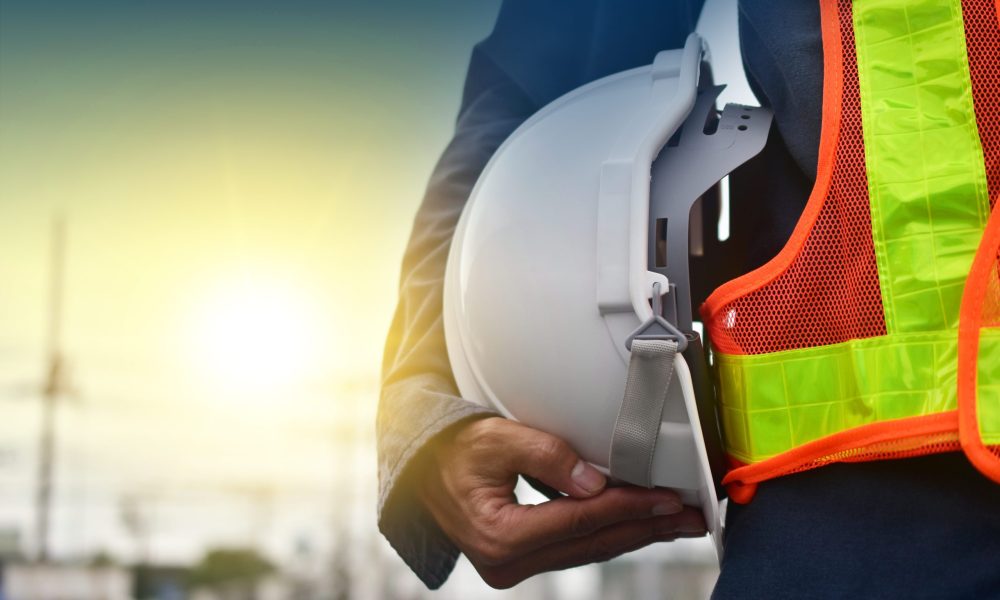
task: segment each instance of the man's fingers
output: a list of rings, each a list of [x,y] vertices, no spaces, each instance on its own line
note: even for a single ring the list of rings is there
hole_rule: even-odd
[[[478,568],[488,585],[499,588],[510,587],[538,573],[609,560],[622,554],[636,550],[653,542],[671,540],[681,537],[697,537],[706,534],[705,524],[700,511],[686,507],[682,512],[672,515],[629,521],[609,526],[584,537],[556,543],[530,553],[505,564]]]
[[[495,524],[505,532],[505,542],[497,558],[502,562],[560,541],[586,536],[611,525],[627,521],[646,520],[658,516],[675,514],[682,510],[682,504],[676,493],[663,489],[650,490],[631,486],[607,489],[598,496],[584,499],[563,498],[532,506],[511,504],[504,507]]]
[[[591,465],[580,459],[576,452],[565,442],[558,437],[524,426],[512,421],[498,421],[492,424],[497,427],[499,436],[503,438],[502,451],[499,455],[502,467],[512,472],[530,476],[561,492],[576,498],[586,498],[599,493],[606,486],[606,477]]]
[[[665,489],[650,490],[631,486],[605,489],[606,479],[592,466],[583,462],[573,450],[559,438],[505,419],[491,418],[474,423],[468,427],[468,438],[461,440],[480,469],[475,474],[480,483],[468,497],[475,493],[475,510],[470,513],[471,527],[461,528],[471,533],[460,546],[478,565],[502,565],[552,544],[590,535],[599,530],[628,521],[645,521],[657,516],[672,515],[683,510],[677,493]],[[518,505],[509,494],[515,474],[528,475],[571,496],[532,506]]]

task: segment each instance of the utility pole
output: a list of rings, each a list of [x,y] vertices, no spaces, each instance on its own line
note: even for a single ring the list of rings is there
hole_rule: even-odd
[[[38,468],[36,487],[36,560],[43,563],[49,560],[49,538],[55,455],[56,423],[56,409],[59,398],[68,391],[66,387],[65,366],[61,350],[61,326],[65,256],[65,224],[62,218],[56,218],[53,223],[51,257],[49,315],[47,336],[46,379],[42,389],[41,426],[39,443]]]
[[[143,495],[137,492],[122,496],[119,501],[119,510],[122,523],[133,538],[139,565],[150,566],[152,562],[150,548],[150,519],[148,505],[144,501]]]

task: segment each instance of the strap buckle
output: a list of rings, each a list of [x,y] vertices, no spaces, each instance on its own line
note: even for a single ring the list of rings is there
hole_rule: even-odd
[[[625,347],[631,352],[633,340],[674,340],[677,344],[677,352],[683,352],[688,346],[688,336],[662,316],[662,295],[659,290],[661,285],[658,281],[653,283],[652,290],[652,310],[653,316],[641,324],[626,338]]]

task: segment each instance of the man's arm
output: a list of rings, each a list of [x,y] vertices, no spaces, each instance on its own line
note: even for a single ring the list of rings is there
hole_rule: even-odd
[[[379,466],[379,528],[400,555],[429,588],[439,587],[447,578],[461,548],[490,584],[507,587],[537,572],[602,560],[653,541],[704,533],[704,525],[697,511],[682,510],[673,492],[617,488],[603,493],[604,477],[581,461],[567,445],[547,434],[497,419],[483,419],[494,413],[459,398],[447,357],[441,310],[446,261],[455,226],[476,180],[495,150],[522,122],[548,101],[594,78],[651,61],[657,50],[681,46],[700,0],[688,2],[585,0],[506,0],[493,34],[473,51],[454,137],[435,169],[417,216],[403,262],[399,302],[386,346],[377,427]],[[538,507],[519,507],[511,491],[519,473],[529,474],[570,496]],[[511,453],[511,447],[524,448],[527,452]]]
[[[455,137],[439,163],[418,214],[404,264],[401,298],[386,349],[383,388],[378,417],[378,438],[380,489],[379,528],[404,560],[430,589],[437,588],[446,580],[460,551],[466,553],[486,582],[495,587],[509,587],[536,573],[605,560],[656,541],[704,535],[705,525],[698,510],[684,508],[674,492],[626,487],[605,490],[605,479],[595,468],[583,462],[567,444],[551,435],[493,416],[492,412],[459,398],[447,358],[441,311],[441,299],[446,259],[454,227],[475,179],[497,147],[534,109],[516,87],[495,70],[489,84],[479,87],[471,76]],[[535,506],[520,506],[512,493],[519,474],[528,475],[569,496]],[[483,56],[473,55],[473,69],[494,70]]]
[[[420,471],[410,468],[418,452],[442,431],[463,420],[494,414],[487,409],[461,399],[451,373],[446,349],[442,312],[443,282],[448,252],[457,221],[474,184],[490,157],[511,132],[536,110],[524,93],[477,48],[473,51],[455,134],[436,166],[417,215],[403,261],[399,303],[390,330],[384,354],[382,389],[377,420],[379,467],[379,528],[404,560],[429,587],[436,588],[444,582],[453,567],[459,551],[442,532],[415,495],[416,487],[402,476]]]

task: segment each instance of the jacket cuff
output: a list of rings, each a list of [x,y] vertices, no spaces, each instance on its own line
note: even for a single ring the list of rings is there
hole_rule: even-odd
[[[414,478],[422,476],[418,467],[424,451],[438,434],[463,420],[496,415],[494,411],[454,396],[431,392],[425,389],[419,392],[430,396],[420,403],[427,409],[438,414],[413,438],[404,447],[394,462],[389,464],[380,461],[378,524],[380,531],[403,560],[428,588],[437,589],[447,580],[460,554],[459,550],[443,532],[417,496],[417,483]]]

